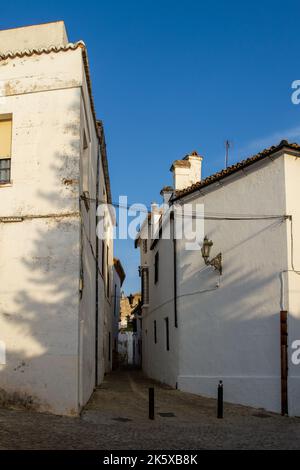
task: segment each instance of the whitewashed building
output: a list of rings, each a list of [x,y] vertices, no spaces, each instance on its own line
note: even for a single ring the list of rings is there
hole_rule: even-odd
[[[109,366],[109,371],[118,367],[118,342],[119,326],[120,314],[121,292],[121,288],[125,279],[125,273],[121,262],[118,258],[114,258],[113,274],[113,278],[112,307],[110,317],[110,324],[108,336],[109,340],[109,359],[110,357]]]
[[[298,358],[294,342],[300,339],[300,218],[299,198],[300,174],[300,145],[283,142],[209,177],[201,179],[202,158],[194,153],[174,163],[171,168],[174,178],[174,188],[163,188],[162,193],[171,210],[170,224],[173,235],[174,223],[183,208],[191,204],[193,217],[197,217],[196,204],[204,205],[204,224],[201,242],[197,251],[186,250],[186,239],[163,239],[161,216],[155,236],[149,237],[147,228],[150,223],[150,218],[144,223],[136,243],[140,247],[141,255],[143,346],[143,369],[151,377],[184,391],[216,397],[219,379],[224,382],[224,400],[292,415],[300,415],[300,364],[291,357]]]
[[[63,21],[46,24],[0,31],[0,298],[0,400],[2,404],[24,405],[36,410],[71,415],[77,414],[90,397],[95,385],[101,382],[105,372],[104,345],[104,329],[105,317],[111,309],[113,250],[112,239],[98,240],[96,236],[96,200],[111,202],[111,197],[105,143],[102,123],[96,119],[86,47],[83,42],[69,43]],[[113,225],[113,219],[108,216],[108,224]]]

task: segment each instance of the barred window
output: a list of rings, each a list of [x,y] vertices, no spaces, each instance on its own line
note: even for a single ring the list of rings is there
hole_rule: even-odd
[[[156,252],[155,256],[154,269],[154,283],[156,284],[158,282],[159,278],[159,252]]]
[[[11,159],[9,158],[7,159],[0,159],[0,183],[10,182],[10,175],[11,163]]]
[[[147,267],[143,267],[141,272],[142,290],[142,304],[144,305],[148,305],[149,303],[149,272]]]
[[[0,183],[10,182],[11,166],[11,155],[12,133],[12,120],[11,115],[0,115]]]
[[[157,324],[155,319],[154,322],[154,343],[157,344]]]
[[[170,350],[169,337],[169,319],[167,316],[165,319],[165,325],[166,341],[166,350],[168,351]]]

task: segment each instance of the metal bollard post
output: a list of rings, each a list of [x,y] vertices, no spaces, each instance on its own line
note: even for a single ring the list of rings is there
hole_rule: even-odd
[[[153,387],[149,387],[149,419],[154,420],[154,389]]]
[[[218,419],[222,419],[223,417],[223,382],[221,381],[219,381],[218,388],[218,395],[217,412],[217,417]]]

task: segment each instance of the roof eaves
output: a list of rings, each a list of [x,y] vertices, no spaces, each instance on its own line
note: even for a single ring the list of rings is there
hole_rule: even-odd
[[[283,139],[277,146],[272,146],[258,153],[227,168],[213,174],[209,176],[203,180],[196,183],[182,190],[177,191],[171,199],[173,201],[177,200],[190,194],[194,192],[210,185],[223,179],[228,176],[233,174],[251,165],[268,157],[270,157],[276,153],[285,149],[289,151],[300,151],[300,146],[296,143],[290,143]]]
[[[108,163],[106,146],[105,135],[103,126],[103,122],[101,120],[97,120],[96,122],[97,128],[97,133],[99,141],[100,147],[101,158],[103,167],[105,184],[107,195],[107,199],[108,203],[112,204],[110,181]]]
[[[114,258],[113,263],[114,261],[114,266],[116,271],[119,276],[121,283],[121,287],[125,279],[126,275],[120,260],[118,258]]]

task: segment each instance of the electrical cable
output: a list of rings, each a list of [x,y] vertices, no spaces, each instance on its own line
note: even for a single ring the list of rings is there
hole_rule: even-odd
[[[203,215],[199,215],[196,211],[189,212],[184,210],[182,214],[177,214],[175,209],[175,217],[181,217],[192,216],[190,217],[206,220],[226,220],[230,221],[249,220],[261,220],[284,219],[291,217],[285,214],[276,215],[268,214],[233,214],[219,213],[207,212]],[[107,203],[107,201],[95,198],[91,198],[84,195],[79,196],[82,200],[86,200],[100,204],[110,205],[116,208],[123,209],[127,211],[134,210],[128,205],[123,205],[115,202]],[[135,209],[137,212],[141,212],[149,215],[152,211],[145,206],[143,206],[147,209],[139,208]],[[163,214],[158,213],[159,216]],[[178,208],[176,205],[175,208]]]

